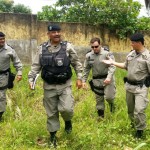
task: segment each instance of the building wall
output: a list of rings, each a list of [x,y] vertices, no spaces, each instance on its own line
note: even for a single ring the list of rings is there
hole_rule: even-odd
[[[35,15],[23,14],[1,13],[0,14],[0,31],[5,32],[6,36],[7,43],[11,45],[17,52],[23,63],[31,63],[33,59],[37,49],[37,46],[44,42],[48,40],[47,35],[47,25],[54,22],[39,21],[37,20],[37,16]],[[98,37],[100,38],[103,45],[108,45],[111,51],[118,55],[119,53],[122,56],[131,50],[130,41],[128,37],[126,40],[122,40],[118,38],[117,37],[115,33],[111,32],[106,28],[103,26],[97,26],[78,23],[56,23],[61,26],[62,30],[62,36],[63,40],[66,40],[73,43],[80,56],[80,58],[84,57],[86,52],[90,49],[89,44],[90,39],[93,37]],[[145,36],[145,46],[150,49],[150,31],[143,31],[143,32]],[[120,57],[119,55],[118,60]]]

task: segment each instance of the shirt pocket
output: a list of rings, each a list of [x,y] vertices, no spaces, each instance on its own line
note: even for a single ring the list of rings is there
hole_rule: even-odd
[[[139,71],[143,71],[142,72],[146,70],[147,70],[147,68],[146,61],[141,60],[137,62],[138,67]]]

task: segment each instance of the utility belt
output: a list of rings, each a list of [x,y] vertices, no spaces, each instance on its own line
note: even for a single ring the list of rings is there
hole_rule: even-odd
[[[45,81],[49,84],[65,84],[67,80],[71,78],[72,74],[72,71],[69,75],[69,73],[61,73],[57,75],[55,74],[53,74],[44,70],[43,70],[41,74],[42,79]]]
[[[8,83],[8,84],[2,87],[0,87],[0,90],[3,90],[8,88],[9,89],[13,88],[14,84],[13,83],[14,80],[16,75],[12,73],[11,72],[10,68],[6,69],[8,70],[0,71],[0,74],[4,74],[8,72],[9,72]]]
[[[145,81],[146,80],[134,81],[128,80],[128,78],[126,77],[124,77],[124,83],[126,83],[126,82],[130,84],[130,85],[134,85],[137,86],[135,85],[142,87],[143,87],[144,83],[146,86]]]
[[[103,75],[93,76],[93,79],[102,79],[107,77],[107,73],[106,75]]]
[[[8,70],[0,71],[0,74],[4,74],[10,71],[10,68],[6,69]]]
[[[94,85],[92,80],[90,80],[89,83],[92,91],[96,94],[102,96],[104,95],[104,87],[102,86],[96,86]],[[103,75],[93,76],[93,79],[103,79],[107,77],[107,73],[106,75]]]
[[[92,80],[90,80],[89,83],[92,91],[96,94],[102,96],[104,95],[104,87],[103,86],[99,87],[98,87],[94,85]]]

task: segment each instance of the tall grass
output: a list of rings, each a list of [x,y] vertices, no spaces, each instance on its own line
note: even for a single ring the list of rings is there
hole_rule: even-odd
[[[64,122],[60,116],[61,127],[57,134],[58,140],[58,144],[57,149],[64,150],[138,150],[136,149],[145,150],[149,150],[150,148],[150,110],[149,106],[146,111],[147,115],[147,128],[144,134],[144,138],[140,140],[134,139],[134,130],[130,126],[130,122],[127,115],[127,111],[125,99],[125,91],[124,87],[123,78],[126,74],[126,71],[119,69],[117,69],[115,74],[116,78],[116,86],[117,92],[115,101],[116,105],[116,112],[113,114],[110,113],[108,104],[106,102],[105,117],[103,121],[97,121],[97,114],[95,106],[95,98],[93,94],[90,89],[84,90],[83,89],[79,90],[76,89],[75,84],[76,77],[73,73],[73,83],[72,87],[75,100],[75,105],[73,121],[73,130],[71,134],[67,135],[64,131]],[[37,89],[33,91],[29,90],[28,85],[27,75],[29,70],[29,66],[25,66],[23,73],[23,80],[19,82],[20,83],[15,82],[15,87],[11,90],[7,90],[7,109],[4,115],[4,119],[0,124],[0,150],[36,150],[41,149],[48,150],[49,148],[47,143],[49,138],[49,134],[46,127],[46,113],[43,107],[42,101],[43,97],[43,88],[42,81],[39,77],[35,88]],[[39,146],[38,141],[41,141],[47,144],[40,145]]]

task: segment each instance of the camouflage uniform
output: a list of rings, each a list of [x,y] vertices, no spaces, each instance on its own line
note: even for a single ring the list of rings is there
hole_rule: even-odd
[[[135,126],[137,130],[142,130],[146,128],[146,119],[145,112],[144,112],[148,104],[148,89],[144,84],[143,86],[139,85],[134,85],[127,82],[126,83],[125,85],[126,89],[126,99],[128,110],[128,114],[132,122],[135,122]],[[150,52],[146,49],[141,53],[137,54],[134,50],[130,52],[126,59],[125,66],[128,72],[127,79],[128,77],[129,82],[138,83],[139,81],[143,81],[150,73]]]
[[[113,55],[109,52],[101,48],[101,49],[99,53],[100,54],[96,54],[92,51],[86,54],[86,58],[84,62],[83,77],[83,82],[86,82],[87,79],[91,69],[92,69],[92,76],[94,77],[98,76],[102,76],[106,75],[106,77],[101,79],[93,79],[93,82],[94,86],[99,87],[104,87],[104,95],[101,95],[95,94],[96,96],[96,109],[99,110],[104,110],[105,108],[104,98],[106,99],[109,104],[110,102],[110,104],[114,102],[115,95],[116,91],[115,83],[114,74],[116,67],[114,66],[110,66],[103,63],[102,60],[107,59],[107,56],[109,56],[113,59],[114,59]],[[103,81],[107,78],[111,79],[111,83],[108,85],[104,85]]]
[[[47,127],[49,132],[53,132],[59,130],[60,126],[59,117],[59,113],[60,111],[62,118],[63,116],[64,121],[68,121],[72,119],[73,115],[74,104],[74,100],[71,89],[72,84],[70,78],[65,84],[49,84],[46,82],[44,82],[44,95],[43,104],[46,110],[47,114]],[[77,54],[72,45],[72,44],[67,42],[66,52],[69,57],[71,61],[71,64],[75,70],[78,79],[81,79],[82,75],[82,65],[79,61]],[[40,46],[35,58],[31,67],[31,71],[30,71],[28,76],[29,78],[29,82],[32,83],[34,79],[36,74],[39,73],[42,68],[41,67],[39,58],[42,53],[42,46]],[[49,40],[47,47],[48,45],[48,50],[53,53],[59,51],[61,47],[61,44],[60,44],[56,47],[52,45],[51,44]]]
[[[22,64],[16,53],[14,49],[9,46],[10,45],[5,44],[5,46],[4,47],[0,49],[0,72],[3,72],[4,71],[10,68],[10,61],[14,62],[13,63],[14,68],[15,67],[17,71],[17,75],[22,75]],[[1,91],[0,89],[0,112],[5,112],[6,108],[6,89],[2,89]],[[9,72],[5,72],[7,73],[2,73],[2,74],[0,73],[0,88],[4,87],[8,84],[8,80]]]

